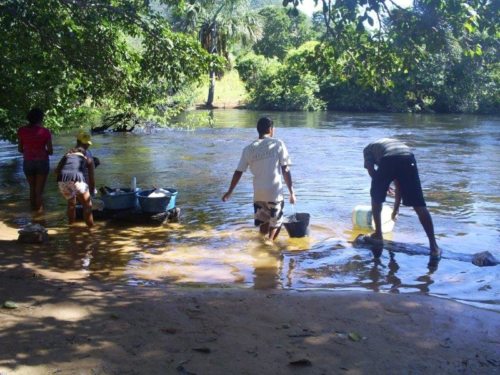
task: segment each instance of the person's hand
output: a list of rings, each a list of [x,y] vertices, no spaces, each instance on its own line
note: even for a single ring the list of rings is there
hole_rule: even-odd
[[[228,200],[229,200],[229,199],[231,195],[231,191],[230,193],[229,191],[225,193],[222,198],[222,201],[225,202]]]
[[[295,193],[291,193],[290,196],[290,202],[291,204],[295,204],[296,202],[296,198]]]
[[[391,219],[394,221],[398,220],[397,219],[399,210],[393,210],[391,215]]]
[[[395,195],[395,189],[391,186],[389,186],[387,192],[388,195],[392,197],[396,196]]]

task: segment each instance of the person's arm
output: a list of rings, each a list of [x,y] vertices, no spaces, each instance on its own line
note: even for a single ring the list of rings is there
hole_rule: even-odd
[[[94,163],[92,159],[91,158],[87,158],[87,164],[89,181],[88,182],[89,187],[89,191],[91,195],[94,195],[95,191],[95,184],[94,167]]]
[[[246,155],[246,149],[244,149],[237,167],[233,175],[228,191],[223,195],[222,200],[223,202],[227,201],[230,197],[233,191],[241,178],[242,174],[246,171],[248,167],[248,163]]]
[[[398,215],[401,201],[401,195],[399,182],[396,180],[394,180],[395,190],[395,200],[392,214],[391,216],[392,220],[396,220]]]
[[[375,169],[373,164],[365,164],[365,168],[367,169],[368,173],[369,174],[371,178],[373,178],[375,174]]]
[[[294,205],[296,201],[296,197],[294,192],[292,178],[289,166],[287,165],[286,165],[281,167],[283,177],[290,194],[290,203]]]
[[[279,157],[279,161],[281,168],[283,178],[288,189],[290,194],[290,203],[293,204],[296,202],[296,197],[294,192],[292,178],[291,174],[290,169],[291,160],[286,146],[284,142],[280,142]]]
[[[243,173],[243,172],[236,170],[233,175],[228,191],[223,195],[222,200],[223,202],[227,201],[230,197],[233,191],[237,185]]]
[[[375,162],[372,150],[373,146],[374,145],[370,144],[369,145],[365,147],[363,151],[364,161],[364,168],[368,170],[367,171],[371,178],[373,178],[375,174]]]
[[[51,136],[49,136],[46,146],[46,148],[48,155],[53,155],[53,146]]]

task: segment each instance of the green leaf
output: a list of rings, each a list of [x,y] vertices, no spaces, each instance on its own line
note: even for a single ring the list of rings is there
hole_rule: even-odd
[[[473,33],[475,31],[475,27],[469,22],[467,22],[464,24],[464,28],[470,33]]]

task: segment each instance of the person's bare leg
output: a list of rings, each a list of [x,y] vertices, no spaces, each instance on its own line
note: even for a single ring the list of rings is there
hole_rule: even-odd
[[[427,236],[429,241],[430,251],[432,256],[440,256],[440,250],[437,244],[435,237],[434,228],[432,218],[426,206],[422,207],[413,207],[419,218],[421,224]]]
[[[269,229],[269,239],[273,240],[274,242],[278,236],[280,232],[281,228],[281,226],[279,227],[274,227]]]
[[[43,194],[46,183],[47,177],[49,175],[43,174],[37,174],[35,178],[35,198],[36,210],[39,212],[43,211]]]
[[[69,224],[73,224],[75,222],[76,218],[76,198],[74,197],[67,200],[67,212],[68,222]]]
[[[83,216],[86,223],[89,228],[93,226],[94,224],[92,210],[92,202],[91,197],[89,192],[85,192],[84,194],[79,196],[78,198],[83,207]]]
[[[26,176],[29,186],[30,205],[32,210],[36,210],[36,176],[34,175],[29,175],[31,176]]]
[[[373,218],[375,225],[375,232],[370,236],[375,239],[383,240],[383,237],[381,227],[381,219],[382,203],[377,203],[372,200],[372,212]]]

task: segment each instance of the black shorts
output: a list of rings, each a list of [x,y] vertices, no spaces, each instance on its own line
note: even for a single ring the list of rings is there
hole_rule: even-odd
[[[24,160],[23,165],[23,170],[25,175],[27,176],[44,175],[48,175],[49,173],[49,160]]]
[[[418,207],[426,206],[422,190],[416,161],[413,155],[402,155],[400,156],[391,156],[382,158],[376,171],[371,183],[371,188],[370,192],[372,200],[377,203],[385,202],[387,190],[392,181],[396,180],[399,182],[403,205],[407,206]]]

